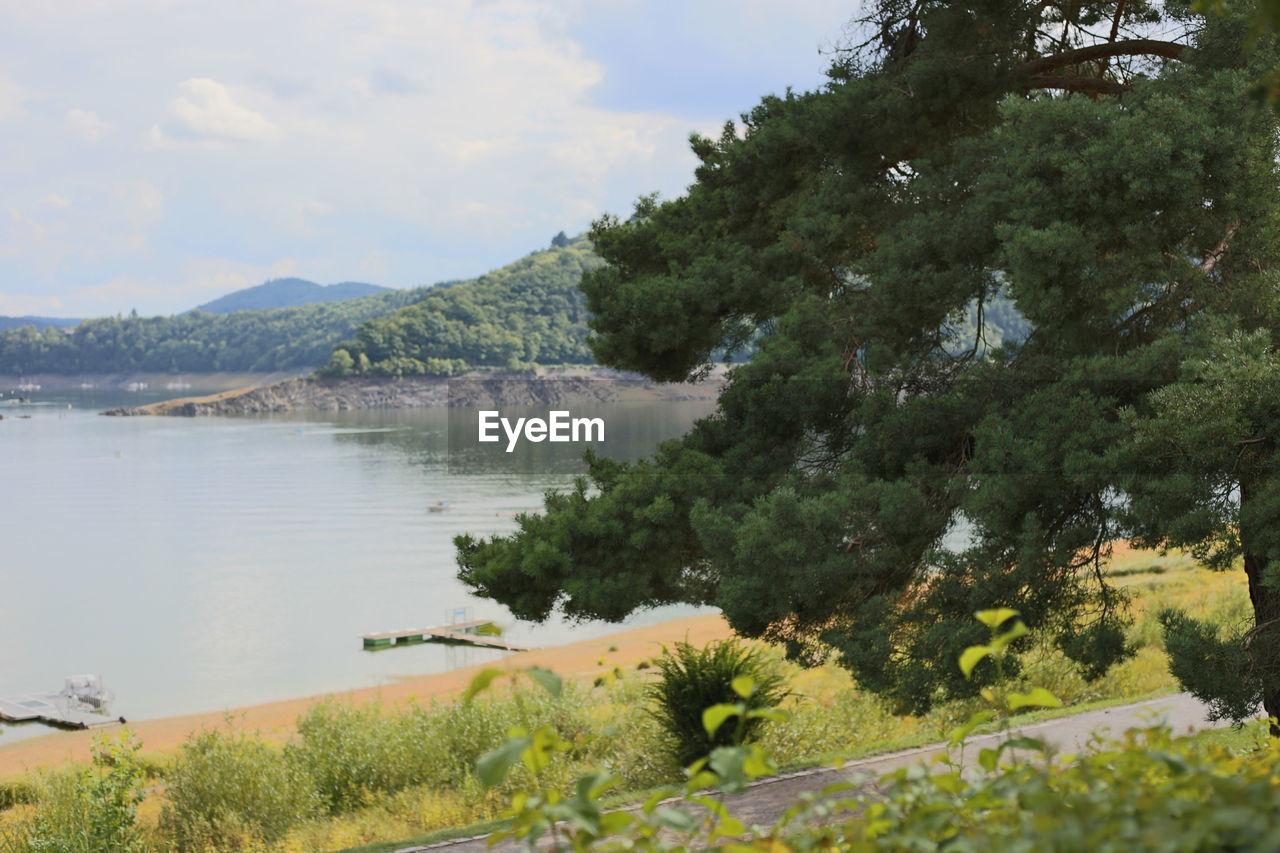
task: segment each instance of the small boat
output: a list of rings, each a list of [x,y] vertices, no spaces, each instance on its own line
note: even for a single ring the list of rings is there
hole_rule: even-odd
[[[428,512],[443,512],[452,508],[452,504],[444,502],[438,502],[428,506]]]

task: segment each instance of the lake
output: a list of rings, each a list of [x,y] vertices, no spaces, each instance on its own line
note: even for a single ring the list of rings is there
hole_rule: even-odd
[[[501,605],[472,597],[456,579],[452,538],[461,532],[484,535],[515,530],[514,513],[539,508],[544,490],[568,487],[582,468],[579,445],[525,444],[512,453],[451,454],[446,409],[380,410],[217,418],[101,417],[98,411],[173,395],[70,391],[29,393],[30,405],[0,405],[0,682],[0,690],[57,690],[67,674],[99,673],[118,698],[111,711],[133,719],[193,713],[370,685],[501,658],[502,652],[431,644],[363,652],[360,633],[447,623],[455,608],[497,622],[511,641],[542,647],[615,632],[618,624],[518,624]],[[609,426],[607,454],[638,459],[712,409],[707,402],[601,403],[582,413],[603,417]],[[646,624],[694,612],[691,608],[666,608],[639,614],[626,624]],[[38,726],[0,726],[0,744],[44,731]]]

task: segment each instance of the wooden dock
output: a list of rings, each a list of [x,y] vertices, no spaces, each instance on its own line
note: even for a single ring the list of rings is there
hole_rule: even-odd
[[[81,708],[58,692],[6,694],[0,697],[0,720],[7,722],[19,722],[34,721],[65,728],[84,729],[123,722],[121,718],[111,717]]]
[[[498,637],[479,633],[480,628],[493,625],[490,620],[472,620],[443,626],[388,631],[365,634],[361,635],[365,649],[370,650],[434,641],[455,642],[510,651],[527,651],[533,648],[509,642]]]

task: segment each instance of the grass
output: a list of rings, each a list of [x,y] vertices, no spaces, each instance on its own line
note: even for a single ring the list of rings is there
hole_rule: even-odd
[[[316,705],[306,714],[290,747],[263,751],[243,744],[219,760],[260,773],[289,771],[311,780],[314,804],[298,813],[275,842],[255,848],[289,853],[330,850],[346,853],[384,853],[398,848],[484,834],[496,828],[509,791],[482,791],[469,771],[476,755],[500,742],[509,727],[551,721],[574,747],[553,771],[565,782],[587,769],[605,766],[623,778],[626,791],[607,798],[612,807],[634,802],[663,785],[680,780],[680,769],[666,756],[667,738],[648,710],[647,689],[657,669],[626,671],[616,668],[595,680],[570,684],[566,699],[552,701],[537,692],[504,691],[469,708],[448,703],[391,714],[375,706]],[[1208,572],[1186,557],[1118,549],[1107,571],[1112,582],[1130,596],[1134,622],[1128,638],[1139,652],[1094,683],[1085,682],[1076,666],[1046,642],[1029,652],[1017,689],[1045,685],[1068,705],[1016,716],[1016,726],[1164,695],[1174,691],[1155,615],[1163,607],[1178,607],[1225,622],[1250,616],[1243,572]],[[983,704],[981,700],[949,703],[920,718],[895,715],[880,699],[860,689],[847,672],[834,665],[805,670],[783,661],[778,651],[761,647],[761,654],[782,674],[790,697],[783,703],[792,716],[786,723],[772,723],[762,732],[762,746],[774,756],[785,756],[784,770],[806,769],[936,743]],[[161,818],[181,797],[164,787],[201,770],[190,755],[145,760],[151,783],[138,817],[155,849],[172,849]],[[0,815],[0,830],[35,813],[40,807],[21,803],[33,788],[22,778],[0,791],[14,806]],[[249,849],[253,826],[230,826],[217,850]],[[1244,749],[1258,742],[1256,728],[1201,736]],[[220,795],[210,789],[207,814],[216,815]]]
[[[1249,616],[1247,592],[1242,571],[1216,572],[1199,567],[1190,557],[1180,554],[1161,555],[1119,547],[1106,571],[1111,582],[1129,594],[1134,622],[1127,639],[1139,649],[1135,657],[1116,667],[1101,680],[1089,685],[1056,650],[1043,646],[1032,655],[1023,680],[1049,685],[1068,705],[1016,715],[1014,725],[1025,725],[1151,699],[1177,692],[1178,686],[1169,674],[1155,613],[1172,605],[1226,620]],[[781,770],[797,771],[929,745],[943,740],[947,732],[976,709],[976,703],[954,703],[921,718],[892,716],[873,697],[859,692],[847,673],[832,665],[806,671],[779,662],[787,672],[788,687],[798,696],[791,701],[792,723],[776,726],[764,738],[766,747],[776,755],[789,755]],[[389,844],[345,848],[337,853],[381,853],[403,847],[486,834],[502,824],[491,821],[443,830]],[[1241,748],[1252,748],[1258,741],[1257,726],[1238,731],[1229,728],[1203,733],[1196,737]],[[643,800],[651,791],[647,789],[611,796],[609,805],[616,806]],[[846,713],[842,724],[828,724],[834,709]],[[979,728],[976,733],[995,730],[998,721]],[[826,749],[805,748],[825,740]]]

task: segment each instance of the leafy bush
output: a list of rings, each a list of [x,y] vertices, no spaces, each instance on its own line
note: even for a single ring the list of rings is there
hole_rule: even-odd
[[[37,804],[29,815],[4,831],[0,839],[0,849],[10,853],[141,853],[145,847],[135,822],[137,807],[141,799],[142,769],[135,757],[139,746],[127,730],[118,740],[106,737],[94,741],[92,765],[81,770],[52,774],[43,778],[36,786]]]
[[[293,826],[317,813],[319,800],[310,779],[279,753],[260,740],[230,729],[203,731],[187,740],[167,772],[168,792],[160,820],[161,831],[181,853],[236,850],[278,840]]]
[[[366,805],[373,793],[400,790],[418,780],[422,773],[411,766],[415,749],[405,736],[405,726],[399,720],[383,716],[379,705],[371,704],[360,707],[329,701],[314,705],[298,722],[298,741],[286,747],[286,758],[311,780],[326,810],[334,815]]]
[[[761,651],[734,640],[713,641],[700,650],[687,642],[679,642],[654,660],[659,675],[650,692],[655,717],[672,738],[671,748],[674,758],[683,766],[707,756],[714,748],[732,743],[734,733],[731,727],[725,727],[710,736],[703,724],[703,711],[710,706],[738,701],[732,684],[737,677],[746,676],[754,681],[754,691],[747,703],[749,709],[775,707],[785,695],[782,676],[766,660]],[[762,719],[744,720],[743,741],[750,741],[758,732]]]
[[[793,850],[819,849],[830,843],[850,851],[950,850],[973,851],[1076,850],[1103,853],[1135,851],[1266,851],[1280,849],[1280,791],[1274,780],[1280,764],[1275,748],[1243,756],[1221,747],[1196,748],[1190,741],[1174,741],[1166,728],[1127,732],[1124,738],[1068,763],[1019,765],[970,780],[957,772],[928,774],[907,768],[887,777],[882,795],[856,803],[863,817],[855,823],[802,829],[792,841]]]

